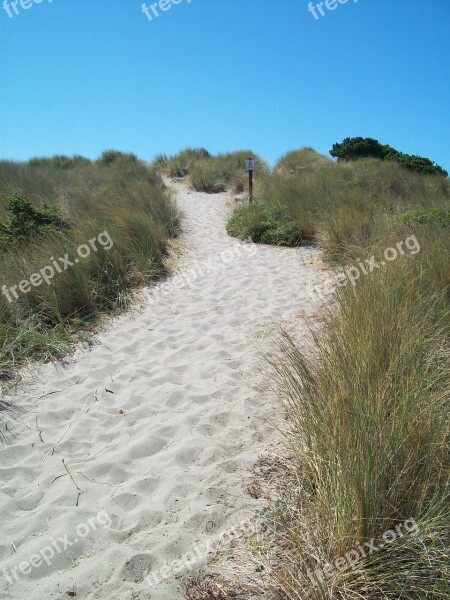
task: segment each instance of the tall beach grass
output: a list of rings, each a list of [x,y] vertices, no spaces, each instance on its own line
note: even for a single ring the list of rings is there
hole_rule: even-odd
[[[248,176],[246,170],[246,159],[251,156],[255,158],[258,174],[265,174],[269,172],[269,168],[266,162],[250,150],[244,150],[213,155],[203,148],[188,148],[171,157],[163,155],[156,156],[153,165],[169,177],[180,178],[188,178],[189,184],[194,190],[213,194],[229,190],[236,194],[244,193],[248,188]]]
[[[256,178],[255,204],[242,206],[235,211],[228,225],[229,234],[242,239],[252,238],[256,242],[290,246],[313,244],[320,246],[324,251],[327,259],[335,263],[343,263],[356,258],[355,250],[365,246],[371,239],[383,234],[389,220],[399,214],[413,210],[432,211],[436,209],[448,211],[450,186],[448,181],[438,176],[425,176],[412,173],[393,163],[369,159],[351,163],[333,163],[324,167],[320,164],[300,173],[282,174],[278,172]]]
[[[287,419],[287,441],[292,459],[286,472],[280,499],[284,510],[274,512],[275,549],[276,563],[268,566],[273,586],[283,598],[314,599],[337,598],[348,599],[447,598],[449,593],[449,425],[448,421],[449,313],[448,306],[449,240],[432,230],[421,229],[415,232],[421,247],[419,255],[400,258],[386,267],[337,292],[336,305],[325,310],[320,327],[313,332],[315,351],[306,354],[287,334],[280,340],[281,360],[274,365],[279,392],[285,403]],[[373,540],[377,549],[353,564],[340,560]],[[386,545],[384,534],[411,520],[418,526]],[[382,252],[382,245],[371,250]]]
[[[303,170],[305,152],[289,156],[285,164],[300,158],[301,168],[277,168],[276,172],[258,180],[255,205],[238,208],[227,225],[230,234],[260,242],[287,245],[313,244],[322,249],[324,257],[331,267],[346,268],[372,256],[380,260],[387,248],[396,248],[398,243],[413,235],[421,249],[413,255],[404,254],[371,273],[362,274],[356,283],[336,288],[333,302],[324,309],[316,326],[312,326],[313,349],[300,347],[286,332],[279,337],[279,359],[272,362],[275,388],[286,409],[286,445],[289,458],[277,482],[279,498],[272,508],[270,534],[266,538],[264,571],[274,596],[291,600],[372,599],[436,599],[450,597],[449,508],[449,290],[450,279],[449,180],[414,174],[392,163],[369,160],[340,164],[311,163]],[[416,525],[386,544],[386,531],[398,532],[406,521]],[[349,564],[357,549],[372,547],[378,548]]]
[[[11,303],[4,293],[0,297],[0,376],[8,377],[15,367],[30,359],[60,356],[67,351],[69,341],[74,332],[91,324],[100,313],[113,311],[128,304],[133,289],[149,282],[165,270],[164,261],[169,239],[177,234],[179,226],[178,212],[160,177],[133,156],[114,152],[106,152],[95,162],[64,157],[31,160],[28,164],[2,161],[0,165],[0,193],[4,198],[14,193],[28,198],[34,207],[54,206],[68,226],[63,230],[47,228],[44,233],[37,233],[24,243],[1,248],[0,285],[10,289],[67,254],[73,263],[78,247],[103,234],[103,239],[110,239],[112,244],[96,245],[97,250],[53,278],[49,286],[45,282],[26,293],[18,293]],[[7,223],[7,213],[2,205],[0,219]]]

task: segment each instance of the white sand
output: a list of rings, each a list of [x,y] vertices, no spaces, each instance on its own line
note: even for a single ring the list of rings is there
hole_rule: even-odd
[[[68,591],[76,591],[76,598],[177,600],[183,598],[180,583],[175,577],[151,589],[144,580],[145,574],[177,559],[203,541],[252,515],[261,504],[246,493],[246,486],[252,479],[251,469],[261,451],[270,450],[277,439],[270,420],[278,418],[277,409],[260,390],[264,365],[255,352],[255,337],[271,323],[297,319],[300,311],[314,308],[307,287],[323,277],[314,264],[318,253],[309,249],[298,250],[260,246],[245,246],[227,236],[225,226],[232,201],[224,194],[214,196],[191,192],[175,183],[179,204],[185,213],[185,251],[182,262],[184,268],[202,265],[205,272],[189,285],[181,285],[152,301],[144,297],[141,310],[135,310],[110,325],[90,351],[79,352],[74,360],[41,366],[35,376],[27,379],[12,400],[26,410],[19,423],[9,423],[15,434],[11,445],[0,448],[0,598],[42,600],[69,598]],[[27,574],[17,572],[18,582],[10,571],[56,541],[65,536],[73,544]],[[91,520],[102,510],[107,511],[112,525],[106,519],[94,527]],[[64,473],[63,458],[82,493],[80,497],[73,481]],[[204,268],[211,257],[215,267]],[[82,536],[75,529],[82,523]]]

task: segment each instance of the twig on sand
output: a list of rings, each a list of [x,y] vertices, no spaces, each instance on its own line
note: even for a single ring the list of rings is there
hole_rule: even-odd
[[[35,420],[36,428],[38,430],[40,439],[43,444],[44,442],[42,435],[42,432],[39,426],[38,422],[38,418],[37,415]]]
[[[43,464],[47,458],[50,454],[53,455],[56,447],[61,441],[64,437],[69,429],[72,423],[70,420],[63,434],[59,439],[58,441],[54,443],[51,449],[47,452],[42,461]]]
[[[82,473],[78,471],[77,472],[78,474],[82,476],[89,481],[96,484],[105,485],[112,487],[116,487],[116,486],[107,482],[96,481],[96,480],[91,479]]]
[[[47,489],[57,480],[69,474],[73,482],[73,479],[64,462],[64,459],[62,459],[66,472],[62,474],[55,477],[50,483]],[[86,464],[92,460],[101,452],[107,448],[109,446],[105,446],[88,459],[79,465],[79,467],[80,467]],[[78,490],[79,490],[81,494],[82,492],[78,486],[76,486]],[[78,474],[82,474],[78,472],[77,470]],[[78,503],[78,498],[77,501]]]
[[[40,396],[34,401],[35,403],[41,399],[47,396],[53,395],[57,393],[61,393],[65,391],[74,385],[78,385],[79,384],[79,380],[78,380],[73,384],[71,384],[65,388],[60,390],[56,390],[48,393],[46,393]]]
[[[107,448],[108,448],[108,445],[105,446],[99,450],[92,456],[78,466],[82,466],[86,464],[92,460],[101,452]]]
[[[82,493],[82,491],[76,483],[71,474],[68,468],[65,463],[64,459],[62,459],[62,462],[64,467],[75,486],[80,493]]]
[[[53,455],[56,447],[62,440],[71,426],[73,422],[79,418],[81,416],[82,412],[86,405],[89,398],[90,394],[88,394],[83,406],[76,417],[74,419],[70,420],[64,432],[57,442],[54,443],[52,447],[46,454],[44,457],[42,462],[44,463],[47,458],[50,454]],[[85,414],[87,414],[89,411],[91,407],[89,407]],[[96,397],[96,390],[94,393],[95,399]],[[36,420],[37,422],[37,417]]]
[[[82,491],[76,483],[73,478],[68,468],[65,463],[64,459],[61,460],[66,471],[67,472],[57,476],[50,482],[49,487],[57,480],[67,475],[69,475],[69,476],[77,489],[80,493],[84,493]],[[77,501],[78,503],[78,498]]]
[[[175,441],[176,440],[172,440],[172,441],[162,448],[161,451],[165,450],[171,446]]]

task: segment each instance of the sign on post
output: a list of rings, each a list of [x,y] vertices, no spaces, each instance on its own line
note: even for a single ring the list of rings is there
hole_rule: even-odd
[[[248,172],[249,171],[254,171],[255,167],[255,162],[253,158],[248,158],[246,162]]]
[[[249,202],[252,203],[253,201],[253,172],[255,169],[255,160],[251,157],[249,157],[246,162],[246,166],[249,174]]]

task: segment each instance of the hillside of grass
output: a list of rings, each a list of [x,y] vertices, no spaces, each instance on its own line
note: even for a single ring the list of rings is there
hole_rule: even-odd
[[[260,157],[248,150],[212,155],[204,148],[188,148],[175,155],[168,157],[164,155],[158,155],[154,160],[154,164],[163,174],[173,178],[186,178],[191,188],[197,191],[213,194],[229,190],[237,195],[248,190],[248,175],[245,167],[247,158],[254,157],[256,161],[256,167],[257,173],[262,175],[269,172],[269,168],[266,162]]]
[[[285,154],[277,163],[275,167],[275,171],[282,174],[296,174],[308,172],[320,168],[331,166],[335,163],[330,158],[317,152],[313,149],[309,147],[305,147],[300,149],[291,151]]]
[[[127,305],[135,288],[146,284],[163,273],[169,239],[177,235],[179,224],[178,212],[160,177],[134,156],[106,151],[97,161],[76,157],[35,158],[26,163],[0,162],[0,288],[0,378],[9,377],[16,367],[29,360],[59,356],[65,353],[75,333],[90,326],[101,313],[109,313]]]
[[[313,244],[322,249],[325,260],[345,278],[336,288],[333,303],[322,310],[320,327],[311,326],[316,349],[307,353],[285,333],[279,338],[279,360],[272,363],[274,382],[286,411],[286,451],[289,458],[277,472],[278,501],[271,507],[270,526],[254,554],[276,597],[301,600],[350,599],[441,599],[449,597],[449,397],[449,291],[450,277],[449,184],[446,178],[415,174],[392,162],[371,159],[323,166],[318,163],[305,170],[283,169],[259,179],[255,204],[238,208],[228,224],[229,234],[263,243],[289,245]],[[345,273],[358,273],[353,286]],[[378,266],[370,268],[373,256]]]
[[[409,211],[419,210],[431,216],[437,210],[445,220],[449,205],[449,180],[438,176],[430,176],[413,173],[392,162],[385,162],[373,159],[344,163],[318,164],[302,172],[283,174],[276,172],[256,178],[255,204],[242,206],[234,212],[228,226],[228,234],[243,239],[252,238],[255,242],[291,246],[310,244],[320,245],[331,262],[344,262],[356,258],[357,251],[372,239],[384,235],[384,232],[400,222],[397,217]]]

